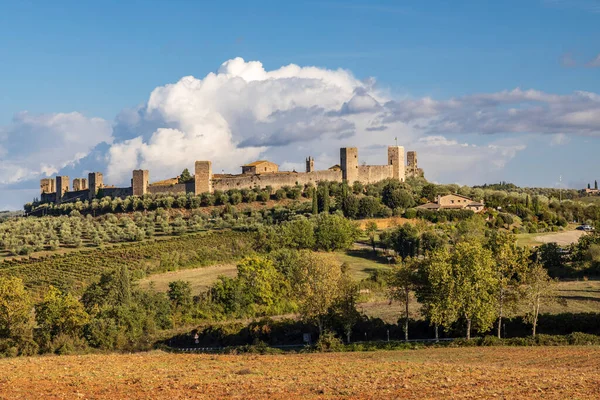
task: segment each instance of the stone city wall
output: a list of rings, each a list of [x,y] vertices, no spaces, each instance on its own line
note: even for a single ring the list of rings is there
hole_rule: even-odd
[[[100,189],[99,190],[103,197],[121,198],[124,198],[133,194],[133,191],[131,187],[127,188],[112,188],[104,187]]]
[[[81,201],[88,199],[89,195],[89,190],[85,189],[86,190],[82,190],[67,192],[62,196],[61,202],[72,202],[78,200],[83,200]]]
[[[358,176],[357,180],[364,184],[375,183],[386,179],[393,178],[393,166],[389,165],[383,165],[379,166],[358,166]]]
[[[323,170],[307,173],[289,172],[273,173],[262,175],[254,175],[242,176],[238,175],[221,178],[213,178],[213,190],[226,191],[232,189],[241,189],[258,187],[263,188],[270,186],[275,190],[287,186],[292,186],[299,185],[303,186],[308,183],[313,183],[315,186],[318,181],[342,181],[342,171]]]

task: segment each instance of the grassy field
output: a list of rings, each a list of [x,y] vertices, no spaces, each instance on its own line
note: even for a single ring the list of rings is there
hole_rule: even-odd
[[[538,246],[544,243],[556,242],[558,244],[562,246],[577,242],[581,236],[586,233],[583,231],[576,230],[577,225],[570,225],[566,231],[558,232],[534,233],[517,234],[516,236],[518,244],[522,246]]]
[[[138,282],[141,288],[149,288],[152,281],[156,290],[163,291],[168,290],[168,283],[177,280],[189,281],[192,286],[192,290],[193,294],[197,294],[209,287],[221,275],[232,277],[236,276],[236,264],[222,264],[208,267],[204,267],[174,271],[152,275],[139,281]],[[386,259],[375,257],[371,251],[362,249],[357,249],[346,252],[320,253],[328,257],[330,257],[341,264],[346,263],[352,276],[357,280],[365,279],[369,276],[370,271],[389,268]]]
[[[152,275],[138,281],[139,288],[148,289],[151,287],[158,291],[166,292],[168,289],[168,284],[173,281],[182,280],[190,283],[192,290],[192,295],[197,295],[203,292],[222,275],[234,278],[237,274],[237,269],[235,264],[223,264],[191,269],[187,269]]]
[[[469,399],[498,398],[541,399],[597,399],[600,388],[600,347],[545,347],[519,348],[494,347],[490,348],[435,348],[419,350],[354,353],[260,355],[198,355],[155,352],[150,353],[21,358],[0,360],[0,399],[48,399],[71,398],[104,399],[169,399],[234,398],[247,399],[338,398]]]

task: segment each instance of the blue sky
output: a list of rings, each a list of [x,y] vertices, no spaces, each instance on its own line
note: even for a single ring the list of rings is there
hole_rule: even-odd
[[[0,207],[14,208],[37,192],[39,178],[55,172],[77,174],[115,162],[116,150],[129,151],[137,157],[137,166],[153,165],[162,170],[161,158],[146,148],[157,129],[172,129],[190,136],[213,129],[216,119],[173,113],[172,104],[193,104],[202,93],[175,101],[172,94],[159,99],[160,122],[146,110],[153,90],[191,75],[201,81],[228,60],[240,57],[247,61],[261,61],[264,71],[275,71],[291,63],[302,67],[315,66],[322,70],[347,70],[361,83],[374,77],[376,84],[349,83],[343,90],[366,92],[381,105],[390,101],[405,111],[404,100],[428,98],[438,102],[464,98],[460,113],[447,104],[436,106],[434,111],[385,126],[389,134],[374,137],[374,132],[360,128],[382,118],[374,114],[323,122],[327,127],[294,128],[293,138],[286,137],[285,127],[299,123],[298,114],[314,106],[305,102],[297,112],[271,105],[269,111],[296,115],[267,126],[257,110],[250,134],[231,109],[216,111],[227,120],[232,149],[263,136],[285,146],[262,141],[252,150],[241,152],[238,157],[267,156],[284,165],[296,165],[305,157],[294,152],[328,150],[320,155],[325,167],[336,146],[357,143],[366,147],[388,143],[393,136],[418,149],[429,177],[435,181],[474,184],[503,179],[527,186],[554,186],[560,173],[566,186],[577,186],[600,176],[600,164],[595,153],[600,145],[600,99],[569,98],[577,91],[600,94],[600,0],[451,1],[243,1],[226,2],[184,1],[91,2],[69,1],[46,2],[30,1],[1,3],[0,22]],[[488,110],[488,120],[474,123],[469,116],[481,111],[472,96],[509,92],[517,88],[545,93],[540,106],[557,108],[536,118],[543,119],[566,110],[563,118],[547,124],[536,121],[507,121],[497,124],[503,109],[529,107],[540,95],[514,95]],[[463,154],[470,162],[448,174],[442,164],[463,162],[443,155],[427,157],[432,141],[426,137],[442,137],[460,147],[504,149],[478,160],[475,154]],[[42,150],[27,152],[28,146],[39,138],[65,143],[64,147],[50,146],[51,151],[65,155],[46,159]],[[349,100],[332,93],[326,78],[319,95],[332,100],[313,104],[328,111]],[[125,128],[117,116],[139,106],[137,117],[148,123]],[[453,124],[437,124],[435,129],[416,129],[430,124],[426,118],[449,119]],[[258,92],[281,100],[282,93],[269,88]],[[136,149],[118,144],[140,136]],[[324,121],[322,116],[311,112],[301,117]],[[169,172],[182,166],[163,161]],[[223,154],[222,169],[233,169]],[[178,158],[176,147],[163,157]],[[67,122],[56,124],[51,117],[59,115]],[[203,148],[220,142],[216,140],[202,143]],[[118,172],[113,174],[115,180],[126,181]],[[488,158],[495,168],[481,165]],[[68,145],[75,140],[80,136],[80,146]],[[581,103],[581,109],[571,109],[572,105]],[[180,157],[188,164],[190,155]],[[231,77],[239,73],[230,68]],[[498,126],[489,131],[490,122]]]

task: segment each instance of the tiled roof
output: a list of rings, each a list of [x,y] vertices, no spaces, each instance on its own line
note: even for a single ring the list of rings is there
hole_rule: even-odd
[[[264,163],[268,163],[273,164],[273,163],[267,160],[258,160],[256,161],[242,166],[247,167],[252,167],[260,165]]]

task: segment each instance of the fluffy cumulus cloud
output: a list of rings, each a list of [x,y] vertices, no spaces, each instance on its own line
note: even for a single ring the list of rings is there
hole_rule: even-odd
[[[4,127],[0,127],[0,185],[14,184],[24,180],[55,174],[62,169],[77,162],[88,154],[94,147],[100,143],[112,141],[112,129],[109,122],[98,118],[89,118],[77,112],[40,115],[33,115],[25,111],[16,115],[11,123]]]
[[[448,99],[419,98],[391,96],[372,79],[360,80],[347,70],[290,65],[268,71],[260,62],[235,58],[224,63],[214,72],[201,78],[186,76],[176,82],[155,88],[140,106],[122,111],[111,124],[104,120],[86,117],[78,113],[43,115],[18,114],[12,123],[0,130],[0,185],[50,175],[75,164],[83,171],[97,166],[84,165],[88,159],[101,160],[108,184],[128,184],[133,168],[149,169],[152,181],[175,176],[184,168],[192,168],[195,160],[212,160],[214,172],[238,172],[240,165],[258,158],[268,158],[287,169],[303,170],[304,157],[311,155],[315,158],[317,168],[326,168],[339,162],[339,147],[358,146],[361,163],[386,164],[386,146],[396,142],[419,152],[420,163],[426,170],[427,177],[436,181],[470,183],[487,181],[524,149],[531,134],[549,134],[548,144],[566,144],[572,135],[600,136],[600,98],[598,94],[583,91],[562,95],[518,88],[494,93],[483,93]]]
[[[124,183],[133,168],[149,168],[154,179],[174,176],[198,159],[212,159],[216,171],[236,172],[241,164],[263,156],[284,165],[302,169],[303,156],[311,155],[317,158],[317,166],[323,168],[337,162],[338,147],[343,146],[359,146],[362,161],[373,163],[385,163],[385,145],[392,144],[397,137],[399,144],[416,149],[425,145],[418,140],[425,135],[442,135],[435,127],[449,124],[448,118],[457,120],[454,125],[462,125],[460,110],[470,107],[471,100],[460,99],[440,102],[430,98],[395,100],[377,88],[374,79],[359,80],[348,71],[290,65],[269,71],[259,62],[236,58],[223,63],[216,73],[211,73],[201,79],[190,76],[182,78],[178,82],[156,88],[144,106],[124,112],[118,117],[114,133],[117,141],[108,153],[108,180]],[[503,160],[515,154],[495,151],[494,155]],[[482,148],[470,147],[465,152],[481,153]],[[475,158],[463,157],[460,164],[464,165]],[[435,174],[438,166],[429,167],[427,172]],[[482,99],[476,102],[481,105],[486,102]]]

